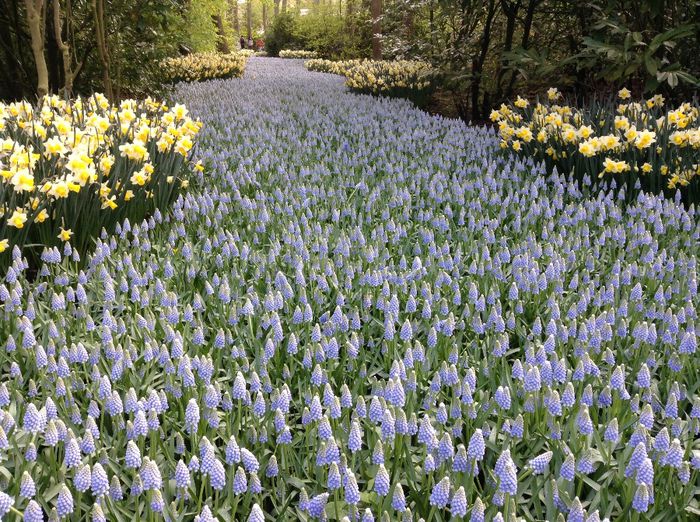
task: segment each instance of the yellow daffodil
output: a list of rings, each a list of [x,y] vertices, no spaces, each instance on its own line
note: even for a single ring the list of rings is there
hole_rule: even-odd
[[[587,125],[583,125],[581,126],[580,126],[577,132],[578,132],[579,137],[583,139],[587,139],[594,134],[594,132],[593,128]]]
[[[592,157],[597,153],[596,148],[591,141],[587,140],[579,143],[579,152],[587,157]]]
[[[629,128],[630,124],[628,118],[627,118],[623,116],[616,116],[615,119],[615,129],[620,130],[625,130]]]
[[[186,156],[189,151],[192,147],[193,143],[189,136],[184,136],[176,143],[176,151],[183,156]]]
[[[518,95],[515,102],[514,103],[515,106],[522,109],[526,108],[529,104],[528,100],[525,99]]]
[[[9,240],[7,239],[2,239],[4,240],[0,240],[0,253],[2,253],[6,251],[9,247]]]
[[[26,169],[21,169],[16,172],[13,176],[10,181],[14,188],[16,192],[30,192],[34,190],[34,176]]]
[[[52,137],[44,142],[44,147],[45,155],[49,156],[56,155],[63,156],[67,151],[67,149],[62,141],[57,137]]]
[[[142,143],[135,142],[131,143],[127,143],[119,146],[122,157],[126,157],[131,160],[136,161],[145,161],[149,158],[149,154],[147,150]]]
[[[27,215],[22,209],[18,208],[13,213],[7,222],[9,226],[19,229],[23,228],[27,220]]]
[[[116,209],[118,206],[115,200],[116,198],[115,196],[111,196],[113,197],[103,199],[101,208],[104,209],[108,208],[112,210]]]
[[[644,130],[640,131],[635,141],[635,146],[640,150],[648,147],[656,141],[656,133],[652,131]]]
[[[547,94],[548,100],[553,101],[557,100],[561,95],[557,88],[553,87],[552,87],[547,90]]]
[[[57,199],[64,198],[68,197],[70,190],[68,184],[65,180],[61,180],[51,185],[49,189],[49,194]]]
[[[520,127],[516,132],[516,136],[523,141],[527,143],[531,141],[533,139],[533,135],[531,129],[528,127]]]
[[[611,173],[620,173],[629,170],[629,165],[624,160],[616,161],[608,157],[604,161],[603,165],[606,172]]]
[[[61,227],[60,229],[61,231],[57,237],[61,240],[65,242],[69,241],[73,234],[72,230]]]
[[[49,215],[46,209],[42,209],[33,220],[38,223],[43,223],[49,216]]]

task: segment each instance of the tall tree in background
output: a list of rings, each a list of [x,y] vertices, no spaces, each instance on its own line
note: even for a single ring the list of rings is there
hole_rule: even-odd
[[[252,39],[252,0],[246,0],[246,5],[247,27],[247,39],[250,40]]]
[[[44,33],[45,17],[44,0],[25,0],[25,5],[27,16],[27,24],[29,28],[31,39],[31,48],[35,63],[37,78],[37,94],[40,98],[49,93],[49,80],[48,69],[45,56],[45,48]]]
[[[234,38],[237,39],[240,35],[240,22],[239,15],[238,0],[228,0],[229,10],[232,21],[234,33]]]
[[[370,6],[372,21],[372,58],[376,60],[382,60],[382,38],[381,34],[382,28],[381,20],[382,12],[382,0],[370,0]]]
[[[212,20],[216,28],[217,36],[217,40],[216,45],[217,51],[221,53],[228,54],[230,50],[226,37],[226,32],[224,26],[223,18],[220,12],[216,12],[218,13],[212,14]]]
[[[54,34],[57,46],[61,54],[61,58],[63,65],[63,86],[64,96],[69,97],[72,95],[74,73],[72,65],[72,59],[70,51],[70,47],[66,40],[64,41],[62,34],[63,32],[63,26],[62,22],[60,0],[53,0],[53,14]],[[69,27],[71,16],[71,0],[65,0],[66,10],[66,39],[70,33]]]
[[[114,96],[113,95],[112,83],[110,71],[110,59],[105,26],[105,21],[104,4],[103,0],[92,0],[92,5],[94,17],[95,29],[95,41],[102,68],[103,87],[105,95],[111,100]]]

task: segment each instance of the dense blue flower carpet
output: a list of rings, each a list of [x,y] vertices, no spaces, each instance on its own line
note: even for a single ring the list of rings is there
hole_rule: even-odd
[[[44,513],[53,519],[129,521],[336,520],[386,521],[509,520],[693,519],[698,516],[700,402],[697,349],[697,261],[700,233],[697,214],[670,200],[645,195],[623,207],[624,194],[589,196],[557,175],[546,176],[536,164],[501,153],[495,131],[427,115],[407,102],[347,94],[341,77],[305,71],[299,61],[252,58],[243,79],[182,85],[175,96],[204,122],[197,154],[208,168],[170,214],[119,227],[115,237],[104,237],[82,271],[53,250],[37,281],[28,282],[18,259],[0,287],[2,315],[0,406],[0,510],[7,520],[44,521]]]

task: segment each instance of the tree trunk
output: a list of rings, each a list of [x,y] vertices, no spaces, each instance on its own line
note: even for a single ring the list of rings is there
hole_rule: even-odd
[[[53,15],[55,37],[57,45],[62,55],[64,79],[63,88],[65,98],[71,97],[73,85],[73,77],[72,62],[69,45],[64,42],[62,36],[62,30],[60,0],[53,0]],[[70,0],[66,0],[66,17],[70,16]]]
[[[266,3],[263,2],[262,7],[262,20],[263,34],[266,30],[267,22],[267,14]]]
[[[287,9],[287,0],[282,0],[281,5],[281,11],[284,15],[286,13]]]
[[[27,20],[30,32],[32,53],[33,53],[37,75],[37,94],[39,99],[48,94],[48,69],[44,53],[43,24],[42,14],[44,5],[44,0],[25,0],[25,4],[27,12]]]
[[[247,0],[246,5],[247,27],[247,36],[248,40],[252,39],[252,0]]]
[[[61,91],[64,82],[62,64],[62,55],[57,43],[55,32],[54,17],[53,0],[45,1],[45,6],[44,13],[42,17],[44,21],[43,33],[44,53],[46,59],[49,76],[49,93],[57,93]]]
[[[479,103],[479,98],[483,67],[489,47],[491,30],[496,11],[495,0],[489,0],[488,6],[487,17],[484,26],[481,39],[481,48],[478,57],[472,60],[472,78],[471,91],[472,117],[473,121],[478,122],[481,118],[481,113]]]
[[[274,17],[275,19],[279,15],[280,1],[281,0],[274,0],[274,12],[273,10]]]
[[[238,4],[237,0],[228,0],[229,10],[229,16],[231,17],[234,33],[234,40],[240,38],[240,25]]]
[[[531,33],[534,16],[537,6],[542,0],[529,0],[523,25],[523,31],[521,39],[521,47],[524,49],[528,49],[530,35]],[[510,79],[506,93],[506,98],[511,96],[516,79],[516,72],[514,69],[511,73]]]
[[[103,69],[103,86],[108,99],[113,100],[113,96],[112,83],[110,73],[110,66],[104,22],[104,5],[103,0],[92,0],[93,13],[95,21],[96,41],[96,45],[98,53]]]
[[[506,16],[506,20],[505,39],[502,52],[498,64],[498,70],[496,76],[496,89],[495,100],[497,104],[502,99],[502,82],[505,72],[503,65],[503,56],[512,50],[512,46],[515,28],[516,18],[521,4],[521,0],[510,2],[507,0],[501,0],[501,4],[503,11]]]
[[[382,0],[371,0],[370,7],[372,19],[372,58],[376,60],[381,60],[382,58],[381,21],[382,11]]]
[[[212,20],[216,28],[217,36],[216,48],[219,53],[228,54],[230,51],[226,38],[222,15],[219,13],[212,16]]]
[[[435,42],[434,19],[434,5],[433,0],[430,0],[429,9],[429,22],[430,44],[430,52],[431,56],[435,56]]]
[[[404,14],[403,18],[403,22],[406,40],[411,41],[413,37],[414,33],[415,14],[413,10],[409,7]]]

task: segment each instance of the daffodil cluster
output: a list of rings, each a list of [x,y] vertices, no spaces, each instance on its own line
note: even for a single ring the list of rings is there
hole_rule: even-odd
[[[700,112],[697,106],[685,103],[674,109],[666,109],[663,96],[657,95],[643,102],[634,102],[628,89],[620,89],[617,102],[603,103],[598,102],[581,109],[564,104],[558,89],[552,88],[547,91],[547,101],[532,104],[526,99],[519,96],[511,105],[503,105],[491,113],[491,118],[498,126],[502,147],[545,161],[549,167],[556,167],[559,172],[572,172],[580,182],[587,176],[594,180],[601,179],[605,182],[613,175],[618,186],[622,182],[657,193],[682,188],[687,202],[698,201],[696,176],[700,173]]]
[[[355,60],[335,61],[318,59],[305,62],[305,66],[309,71],[329,73],[341,75],[346,77],[346,85],[352,90],[360,93],[409,98],[420,105],[431,90],[431,78],[433,71],[430,65],[426,62],[405,60],[389,61]]]
[[[313,59],[318,58],[318,53],[314,51],[300,50],[282,50],[278,53],[280,58],[295,59]]]
[[[336,60],[316,59],[310,59],[303,63],[307,70],[315,72],[330,73],[345,76],[348,70],[367,61],[359,59],[335,61]]]
[[[421,61],[399,60],[395,61],[366,61],[348,68],[345,74],[346,78],[346,85],[353,90],[364,93],[402,96],[408,92],[427,92],[431,87],[430,77],[432,70],[431,65]]]
[[[162,62],[163,75],[167,82],[193,82],[221,78],[228,78],[241,77],[245,69],[246,61],[249,55],[246,51],[228,54],[214,53],[196,53],[184,56],[168,58]]]
[[[70,241],[81,252],[102,229],[126,218],[140,218],[157,208],[167,205],[188,182],[188,157],[201,124],[189,117],[187,108],[182,105],[169,106],[149,98],[143,101],[125,100],[115,106],[100,94],[68,102],[53,96],[44,98],[37,107],[25,101],[0,105],[0,255],[14,245],[50,245],[59,241]]]

